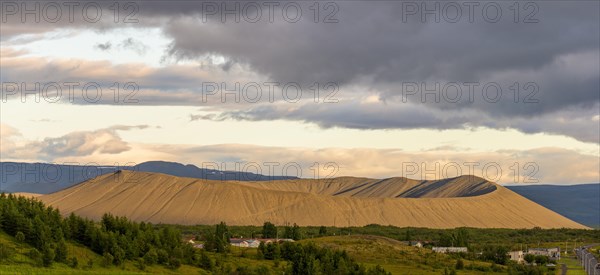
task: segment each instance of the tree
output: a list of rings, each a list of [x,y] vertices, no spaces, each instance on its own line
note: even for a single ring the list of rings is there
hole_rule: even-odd
[[[149,265],[153,265],[157,263],[158,259],[158,255],[155,249],[153,248],[152,248],[145,254],[143,258],[146,264]]]
[[[30,250],[28,254],[29,258],[31,258],[34,262],[36,266],[42,266],[43,264],[43,259],[42,254],[38,249],[34,248]]]
[[[158,249],[157,251],[158,259],[158,263],[165,264],[167,264],[168,263],[169,255],[164,249]]]
[[[269,243],[267,244],[262,246],[262,251],[261,251],[265,259],[270,260],[272,260],[279,259],[281,254],[279,244],[275,243]],[[261,249],[260,245],[258,249]],[[262,242],[261,245],[263,244]]]
[[[468,247],[469,237],[469,236],[468,232],[466,228],[460,228],[456,230],[456,231],[453,235],[453,240],[454,246],[463,247]]]
[[[225,253],[229,251],[230,236],[229,231],[227,225],[223,222],[222,222],[216,226],[214,234],[206,234],[205,249],[209,251],[215,251],[221,253]]]
[[[535,262],[540,265],[544,265],[548,263],[549,261],[549,260],[548,256],[540,255],[536,255],[535,258]]]
[[[23,232],[20,231],[16,233],[15,238],[19,243],[23,243],[25,240],[25,236]]]
[[[173,257],[172,256],[169,260],[168,265],[169,268],[173,269],[177,269],[181,266],[181,262],[180,259]]]
[[[203,269],[210,271],[212,270],[214,266],[213,262],[207,254],[203,251],[200,254],[200,256],[198,266]]]
[[[47,267],[51,266],[55,258],[55,251],[50,246],[46,246],[43,250],[42,260],[43,266]]]
[[[410,228],[407,228],[405,234],[405,239],[404,237],[405,241],[406,241],[410,242],[411,240]]]
[[[230,241],[230,237],[229,230],[225,222],[220,222],[217,226],[216,224],[215,236],[220,239],[225,240],[228,244]]]
[[[379,265],[376,265],[375,267],[368,270],[367,273],[369,275],[391,275],[391,273],[386,272],[384,268]]]
[[[491,261],[497,264],[504,265],[509,261],[508,250],[509,252],[508,248],[501,246],[496,246],[489,245],[485,246],[482,252],[481,258],[484,260]]]
[[[453,246],[453,241],[452,235],[446,232],[443,232],[440,236],[438,240],[437,245],[443,247],[449,247]]]
[[[134,263],[134,264],[139,270],[144,271],[146,268],[145,260],[142,258],[137,258],[135,262]]]
[[[327,233],[327,228],[324,226],[320,226],[319,231],[319,235],[321,236],[325,236]]]
[[[526,262],[531,264],[532,263],[535,261],[535,255],[531,254],[526,254],[524,257],[524,259]]]
[[[266,222],[263,224],[262,233],[263,238],[276,238],[277,236],[277,228],[273,223],[269,222]]]
[[[103,255],[102,262],[102,266],[104,267],[108,267],[113,264],[114,257],[109,253],[107,252],[106,251]]]
[[[60,262],[66,262],[67,258],[68,250],[66,244],[64,240],[60,240],[56,245],[55,252],[55,261]]]
[[[264,259],[264,253],[266,249],[265,246],[264,242],[260,242],[259,246],[257,250],[257,256],[256,256],[258,260]]]
[[[284,232],[284,237],[290,239],[296,240],[300,240],[302,238],[301,233],[300,227],[295,223],[294,222],[293,226],[286,226]]]
[[[113,262],[115,265],[119,265],[123,263],[125,259],[125,250],[118,246],[115,246],[113,250],[114,255],[113,256]]]

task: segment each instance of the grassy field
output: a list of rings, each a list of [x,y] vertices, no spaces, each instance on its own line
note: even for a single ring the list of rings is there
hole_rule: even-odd
[[[587,274],[583,268],[575,258],[571,256],[567,256],[569,257],[564,257],[558,262],[559,266],[561,264],[566,264],[568,269],[567,272],[568,275],[587,275]],[[562,273],[558,273],[556,274],[560,274]]]
[[[368,266],[380,265],[394,274],[442,274],[445,268],[452,269],[455,265],[457,260],[448,255],[436,253],[429,249],[408,246],[396,240],[384,237],[367,235],[361,236],[353,235],[355,236],[334,236],[311,239],[300,241],[303,242],[313,242],[319,245],[344,250],[348,252],[351,257]],[[463,260],[465,269],[461,270],[457,270],[457,274],[489,274],[491,271],[479,271],[478,269],[487,270],[492,264],[484,262]]]
[[[350,256],[358,262],[368,267],[379,265],[393,274],[443,274],[445,269],[451,270],[455,267],[457,260],[455,256],[435,253],[430,249],[408,246],[397,240],[385,237],[369,235],[346,235],[342,236],[332,236],[301,240],[301,244],[311,242],[321,246],[347,251]],[[69,257],[77,257],[79,266],[74,268],[62,263],[55,263],[49,268],[38,267],[27,255],[32,248],[28,245],[19,243],[12,237],[0,231],[0,244],[10,248],[14,252],[10,259],[0,259],[0,274],[145,274],[149,273],[164,274],[212,274],[196,266],[182,265],[178,270],[172,270],[160,265],[147,266],[144,270],[140,270],[132,261],[126,261],[122,266],[102,267],[102,257],[85,247],[75,243],[68,243]],[[289,263],[285,261],[257,260],[257,249],[232,247],[229,254],[206,253],[215,262],[220,262],[219,267],[212,271],[217,274],[229,274],[239,268],[255,268],[259,266],[264,266],[273,274],[281,274]],[[457,274],[491,274],[491,263],[486,262],[464,260],[464,269],[456,270]],[[564,257],[558,264],[565,263],[569,269],[569,274],[585,274],[574,258]],[[539,243],[539,247],[548,247],[559,246],[561,243]],[[498,266],[497,274],[506,273],[506,267]],[[255,274],[253,273],[232,273],[236,274]]]

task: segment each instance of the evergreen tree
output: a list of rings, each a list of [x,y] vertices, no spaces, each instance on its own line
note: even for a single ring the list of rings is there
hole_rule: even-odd
[[[324,226],[320,226],[319,231],[319,236],[323,236],[327,235],[327,228]]]
[[[276,238],[277,236],[277,227],[273,224],[270,222],[266,222],[263,224],[262,233],[262,237],[265,238]]]
[[[55,258],[55,254],[54,249],[49,246],[50,245],[46,245],[42,251],[42,260],[43,266],[47,267],[51,266]]]
[[[210,271],[213,269],[214,265],[212,261],[208,255],[203,251],[200,254],[200,256],[198,266],[203,269]]]
[[[55,252],[55,261],[58,262],[66,262],[68,254],[68,250],[66,244],[64,240],[60,240],[56,245]]]
[[[23,232],[20,231],[16,233],[15,238],[19,243],[23,243],[25,240],[25,236]]]
[[[106,251],[103,255],[102,262],[102,266],[104,267],[108,267],[113,264],[114,257],[109,253],[107,252]]]
[[[151,248],[144,256],[144,260],[147,265],[153,265],[157,263],[158,261],[158,255],[155,249]]]
[[[35,248],[34,248],[30,250],[28,254],[29,258],[33,260],[36,266],[42,266],[43,264],[43,256],[41,252]]]

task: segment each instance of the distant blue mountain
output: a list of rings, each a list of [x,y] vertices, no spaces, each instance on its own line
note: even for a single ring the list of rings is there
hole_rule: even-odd
[[[579,223],[592,227],[600,228],[600,184],[582,184],[578,185],[561,186],[553,185],[538,185],[516,186],[506,186],[507,188],[539,204]],[[523,211],[527,211],[525,208]]]
[[[9,192],[26,192],[46,194],[55,192],[92,178],[119,170],[128,170],[159,173],[167,174],[175,176],[214,180],[262,181],[288,179],[293,179],[297,177],[271,176],[262,175],[248,172],[224,171],[200,168],[193,165],[185,165],[173,162],[155,161],[149,161],[133,166],[120,167],[112,166],[82,165],[65,165],[41,163],[0,162],[0,191]]]

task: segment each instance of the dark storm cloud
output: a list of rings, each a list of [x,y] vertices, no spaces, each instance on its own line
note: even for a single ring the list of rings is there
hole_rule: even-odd
[[[483,113],[477,110],[450,110],[428,109],[418,105],[393,103],[382,104],[374,103],[367,104],[350,103],[342,104],[319,105],[308,104],[295,108],[272,106],[261,106],[242,110],[196,115],[191,115],[191,121],[198,120],[222,121],[229,120],[249,121],[272,120],[284,119],[305,122],[312,122],[324,128],[340,127],[344,128],[363,129],[465,129],[482,126],[494,129],[516,129],[525,133],[545,133],[569,136],[584,142],[598,143],[598,133],[600,133],[600,122],[598,114],[599,105],[597,104],[588,109],[572,108],[532,117],[497,117]]]
[[[209,54],[225,56],[226,62],[219,67],[228,73],[235,64],[242,64],[271,79],[282,83],[297,82],[302,84],[335,82],[339,84],[341,97],[360,98],[364,92],[377,93],[382,100],[391,103],[385,108],[345,101],[327,108],[313,105],[291,108],[278,105],[247,107],[208,116],[192,116],[191,119],[232,119],[255,120],[287,119],[317,123],[323,127],[345,127],[365,129],[406,128],[433,128],[437,129],[460,128],[470,125],[496,128],[513,127],[525,132],[546,132],[564,134],[584,141],[599,142],[598,130],[588,125],[599,123],[591,118],[599,114],[600,88],[600,26],[599,1],[544,1],[532,2],[539,8],[533,17],[538,23],[522,23],[532,10],[520,2],[519,23],[515,23],[511,7],[515,2],[477,2],[473,22],[469,22],[465,8],[458,23],[449,23],[443,16],[437,24],[431,15],[421,22],[420,12],[403,20],[405,1],[335,1],[340,10],[334,15],[338,23],[315,23],[309,8],[313,3],[300,2],[304,12],[303,19],[295,23],[286,22],[281,16],[283,1],[277,9],[274,22],[249,23],[243,20],[236,24],[231,16],[223,24],[219,13],[206,18],[206,1],[147,1],[138,3],[137,23],[114,23],[111,16],[92,24],[83,20],[55,23],[54,28],[70,26],[99,29],[122,27],[161,27],[172,42],[167,54],[176,60],[205,58]],[[407,104],[401,104],[403,82],[424,83],[454,83],[477,82],[480,87],[488,83],[497,83],[502,89],[502,98],[494,102],[484,101],[480,90],[476,90],[474,101],[467,100],[466,94],[457,102],[422,100],[422,90],[409,98]],[[191,80],[190,76],[174,70],[167,73],[160,71],[146,79],[140,79],[141,86],[166,92],[166,97],[156,97],[156,105],[167,98],[170,92],[196,86],[201,79]],[[19,24],[11,17],[2,28],[4,36],[22,32],[37,33],[35,27],[46,30],[49,24]],[[486,22],[481,7],[489,3],[497,3],[503,12],[499,22]],[[533,82],[537,88],[532,102],[524,102],[528,91],[524,86]],[[517,101],[512,95],[511,85],[517,81],[521,93]],[[173,97],[174,101],[186,104],[198,102],[184,97]],[[415,2],[432,8],[444,1]],[[464,7],[465,2],[457,2]]]
[[[599,41],[597,3],[589,2],[565,3],[559,2],[539,3],[538,23],[514,23],[511,14],[507,14],[509,4],[502,4],[506,18],[497,23],[488,23],[476,15],[475,22],[441,23],[401,22],[401,3],[387,1],[374,3],[340,2],[339,23],[319,24],[306,20],[293,24],[283,22],[278,24],[223,23],[211,21],[206,24],[188,20],[174,20],[166,26],[165,33],[174,39],[170,54],[184,58],[193,58],[209,53],[217,53],[250,64],[257,70],[280,82],[320,83],[335,82],[341,85],[359,82],[361,77],[370,76],[374,88],[381,89],[407,81],[469,82],[487,83],[500,80],[506,94],[510,85],[518,80],[522,84],[533,81],[541,88],[537,96],[541,103],[526,107],[502,101],[495,105],[485,107],[495,114],[526,115],[551,112],[558,108],[598,101],[598,74],[581,80],[572,78],[568,69],[556,64],[564,56],[587,53],[595,64],[591,69],[597,72]],[[465,104],[432,104],[444,108],[464,108]],[[479,108],[478,104],[470,104],[475,108]]]

